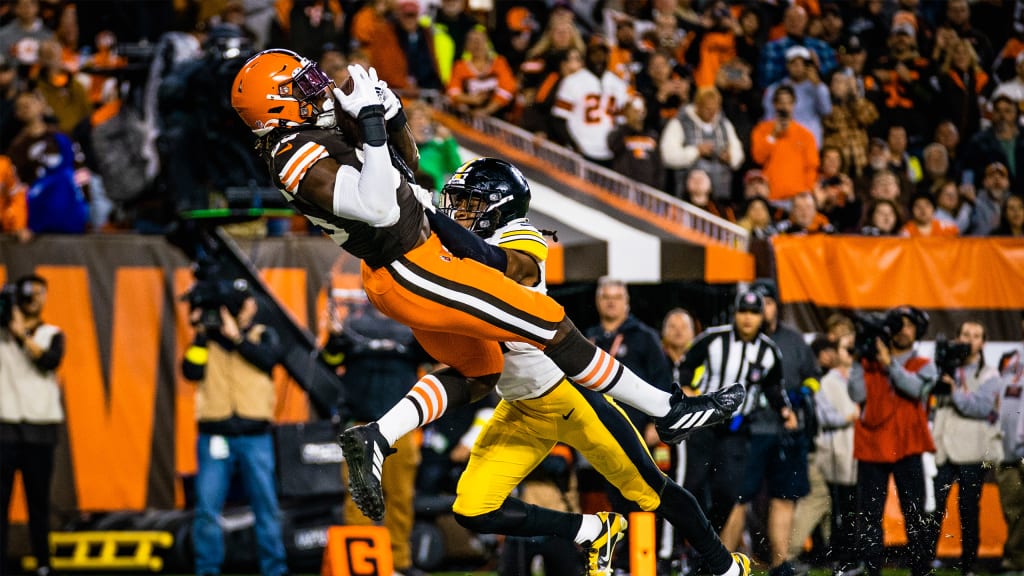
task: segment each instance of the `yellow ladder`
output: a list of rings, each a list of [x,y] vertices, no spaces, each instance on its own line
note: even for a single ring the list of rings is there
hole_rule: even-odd
[[[171,533],[156,531],[94,531],[92,532],[54,532],[50,533],[51,565],[56,570],[86,570],[103,569],[160,571],[163,566],[163,559],[153,555],[154,547],[166,549],[173,545],[174,539]],[[37,559],[31,555],[22,558],[22,567],[29,572],[37,568]]]

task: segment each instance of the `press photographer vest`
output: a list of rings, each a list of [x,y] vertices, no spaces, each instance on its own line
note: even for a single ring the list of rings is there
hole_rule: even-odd
[[[40,371],[32,361],[24,349],[14,341],[7,332],[3,331],[0,335],[0,422],[13,423],[48,424],[58,423],[64,420],[60,390],[54,370]],[[49,349],[52,339],[61,331],[54,325],[42,324],[29,336],[36,344],[44,349]]]
[[[249,362],[236,350],[227,350],[215,341],[211,340],[208,347],[209,356],[205,368],[205,376],[196,391],[196,415],[199,422],[212,422],[224,420],[236,416],[251,420],[272,421],[276,399],[272,377]],[[247,332],[246,338],[253,343],[259,342],[263,330],[263,326],[257,325]]]
[[[854,456],[857,460],[881,463],[894,463],[908,456],[935,451],[935,447],[929,430],[925,405],[921,400],[908,397],[896,390],[889,377],[887,371],[874,362],[863,361],[866,397],[861,417],[855,423],[854,446]],[[908,372],[915,373],[928,363],[928,359],[913,355],[902,365]]]

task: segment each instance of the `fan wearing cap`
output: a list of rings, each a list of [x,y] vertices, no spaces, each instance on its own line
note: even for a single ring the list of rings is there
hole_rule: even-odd
[[[758,68],[760,73],[758,86],[767,87],[786,76],[786,51],[795,46],[805,47],[814,53],[821,75],[826,76],[837,67],[835,51],[824,40],[807,36],[808,18],[807,10],[799,3],[794,2],[784,11],[782,26],[786,36],[767,43],[761,53],[761,59]]]
[[[981,189],[977,192],[974,202],[974,207],[966,235],[979,236],[987,236],[998,226],[1001,215],[1002,205],[1006,196],[1010,195],[1010,182],[1008,168],[1002,162],[991,162],[985,169]]]
[[[494,29],[492,38],[499,53],[503,55],[508,61],[513,70],[518,70],[526,59],[526,53],[536,40],[540,30],[540,26],[538,18],[530,8],[517,3],[505,11],[504,18],[497,18],[497,25]],[[500,14],[501,8],[500,3],[497,8]]]
[[[822,142],[822,118],[831,113],[832,105],[828,86],[821,81],[811,51],[804,46],[793,46],[786,50],[786,77],[771,85],[765,90],[763,105],[765,112],[765,119],[775,118],[775,110],[772,104],[774,92],[781,85],[788,85],[793,89],[795,96],[795,103],[792,113],[792,119],[811,131],[819,148]]]

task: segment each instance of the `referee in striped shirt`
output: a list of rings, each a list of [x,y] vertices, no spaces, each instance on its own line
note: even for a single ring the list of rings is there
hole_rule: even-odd
[[[738,293],[733,324],[708,328],[696,338],[679,370],[679,383],[688,394],[710,393],[736,382],[744,384],[747,393],[745,402],[731,421],[696,431],[687,442],[685,487],[694,493],[705,509],[716,531],[721,531],[739,495],[749,452],[749,431],[744,419],[758,406],[758,400],[763,396],[771,407],[785,420],[795,417],[782,387],[781,355],[775,343],[760,331],[764,320],[764,299],[757,293],[749,290]],[[734,542],[725,546],[734,549],[739,542]]]

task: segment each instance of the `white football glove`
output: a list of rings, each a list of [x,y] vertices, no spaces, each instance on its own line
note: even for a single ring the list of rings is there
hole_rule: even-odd
[[[390,121],[397,116],[402,109],[402,105],[401,101],[393,91],[388,86],[385,80],[378,80],[376,89],[385,110],[384,113],[385,121]]]
[[[353,88],[351,93],[346,95],[340,88],[335,87],[333,92],[340,107],[353,117],[357,119],[363,109],[370,106],[381,106],[382,102],[377,90],[378,80],[376,71],[372,66],[368,71],[358,64],[353,64],[348,66],[349,73],[353,81]]]
[[[414,183],[410,183],[410,187],[412,190],[415,197],[427,211],[434,213],[437,209],[434,203],[433,193],[429,190]]]

